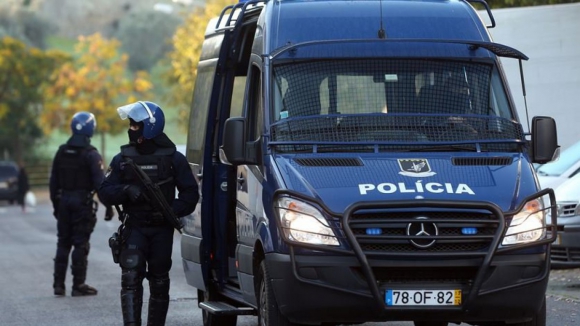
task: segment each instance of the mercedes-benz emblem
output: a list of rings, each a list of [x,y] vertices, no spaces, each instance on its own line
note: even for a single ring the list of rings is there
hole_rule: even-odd
[[[407,236],[438,236],[438,229],[436,224],[428,221],[428,217],[417,217],[416,219],[422,221],[413,222],[409,223],[406,230]],[[427,249],[435,244],[436,240],[430,239],[420,240],[422,239],[410,239],[411,244],[418,248],[423,249]]]

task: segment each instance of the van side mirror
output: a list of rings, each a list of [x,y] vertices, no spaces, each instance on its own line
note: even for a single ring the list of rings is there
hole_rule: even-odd
[[[256,164],[257,160],[254,142],[249,144],[246,140],[246,119],[242,117],[234,117],[226,119],[224,126],[222,145],[220,146],[219,155],[220,160],[223,164],[234,165],[241,165],[246,164],[251,165]]]
[[[532,163],[538,163],[543,164],[555,160],[559,157],[560,150],[560,146],[558,145],[556,124],[554,119],[550,117],[539,116],[532,119],[532,138],[531,142],[532,148],[531,154],[532,158]]]

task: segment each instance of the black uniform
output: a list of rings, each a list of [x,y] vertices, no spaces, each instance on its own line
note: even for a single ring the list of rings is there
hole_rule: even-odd
[[[102,159],[96,148],[90,145],[90,138],[83,135],[73,135],[66,143],[60,146],[54,158],[50,180],[50,197],[53,204],[54,212],[57,223],[58,238],[54,274],[54,289],[56,295],[64,295],[65,287],[64,283],[70,253],[72,262],[73,288],[72,295],[96,295],[96,290],[85,283],[90,246],[89,241],[96,222],[96,203],[93,199],[94,194],[104,178]]]
[[[143,196],[129,196],[127,189],[131,186],[141,187],[139,181],[123,163],[126,158],[132,159],[153,181],[159,185],[167,202],[171,205],[176,216],[182,217],[192,213],[199,199],[198,187],[192,172],[184,155],[176,151],[174,145],[164,133],[148,144],[156,144],[149,148],[147,154],[140,153],[134,145],[121,146],[121,152],[112,159],[104,181],[98,191],[100,199],[107,205],[122,205],[126,221],[121,236],[123,240],[119,263],[122,269],[121,297],[124,325],[140,325],[143,289],[142,282],[144,278],[148,278],[150,290],[148,325],[164,325],[169,303],[169,289],[170,285],[169,274],[172,264],[172,255],[174,228],[147,201]],[[178,191],[178,198],[175,198],[175,187]]]

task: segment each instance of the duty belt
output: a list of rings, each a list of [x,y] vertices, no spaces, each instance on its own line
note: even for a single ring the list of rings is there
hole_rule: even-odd
[[[127,223],[128,225],[147,226],[161,226],[168,225],[167,222],[160,213],[156,213],[139,216],[135,214],[128,213]]]

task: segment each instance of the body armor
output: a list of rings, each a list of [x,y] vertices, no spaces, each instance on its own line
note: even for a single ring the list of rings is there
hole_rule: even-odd
[[[78,147],[67,145],[62,145],[59,150],[60,154],[57,161],[59,172],[59,183],[64,191],[71,190],[83,190],[90,191],[93,186],[90,174],[86,172],[89,170],[89,166],[86,161],[86,153],[93,150],[97,150],[94,146]]]
[[[121,153],[123,157],[132,159],[150,178],[154,183],[158,184],[164,195],[168,203],[172,203],[175,197],[175,182],[173,178],[174,174],[172,162],[173,153],[175,152],[175,148],[158,148],[153,154],[141,155],[134,146],[130,145],[121,146]],[[150,213],[153,207],[146,203],[141,202],[139,203],[127,203],[123,205],[124,211],[130,214],[133,213]],[[133,184],[142,186],[136,176],[135,177],[129,168],[123,170],[122,178],[124,184]]]

